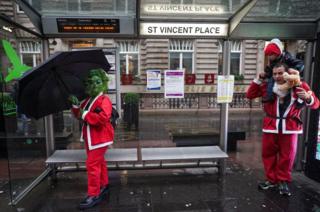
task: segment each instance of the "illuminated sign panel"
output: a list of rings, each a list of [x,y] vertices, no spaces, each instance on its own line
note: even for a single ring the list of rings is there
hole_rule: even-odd
[[[142,10],[143,13],[150,14],[197,14],[208,15],[221,14],[225,12],[226,12],[226,10],[223,6],[217,5],[206,5],[180,4],[144,4]]]
[[[169,36],[198,36],[207,37],[227,36],[227,34],[228,24],[206,24],[198,23],[194,24],[186,23],[148,23],[144,22],[146,23],[140,23],[140,34],[142,35],[146,35]]]
[[[63,33],[119,33],[119,19],[94,19],[74,18],[57,18],[58,32]]]

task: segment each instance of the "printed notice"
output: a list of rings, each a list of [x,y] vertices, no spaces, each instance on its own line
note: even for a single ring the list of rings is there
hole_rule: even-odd
[[[234,89],[234,76],[232,75],[228,75],[230,76],[218,76],[218,80],[217,97],[217,103],[228,103],[232,102],[233,95]]]
[[[111,71],[115,71],[115,55],[105,55],[106,58],[111,67],[110,68]]]
[[[161,74],[160,70],[147,70],[147,90],[160,90],[161,88]]]
[[[165,98],[184,98],[184,70],[167,70],[165,71],[164,80],[165,81],[164,84]]]
[[[116,79],[115,74],[108,74],[109,81],[108,82],[108,90],[116,90]]]

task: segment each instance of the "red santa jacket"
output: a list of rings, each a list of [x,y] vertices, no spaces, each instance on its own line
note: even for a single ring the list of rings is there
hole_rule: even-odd
[[[317,109],[319,106],[319,100],[312,91],[311,101],[309,104],[305,102],[296,95],[296,89],[291,89],[290,93],[291,99],[288,106],[283,114],[282,123],[282,134],[299,134],[303,133],[302,122],[300,118],[300,113],[304,105],[308,106],[313,109]],[[276,96],[275,101],[267,102],[263,104],[263,108],[266,114],[263,121],[263,132],[270,133],[279,133],[280,112],[279,111],[279,97],[275,95]],[[253,99],[259,97],[265,96],[267,92],[267,83],[262,83],[258,80],[254,80],[247,91],[246,96],[249,99]],[[311,91],[310,90],[309,86],[303,81],[300,87],[301,87],[307,91]]]
[[[107,146],[113,144],[114,134],[114,130],[110,122],[110,120],[112,109],[112,104],[108,96],[101,93],[92,101],[90,105],[88,105],[90,98],[85,99],[79,106],[81,107],[73,106],[72,111],[77,118],[79,116],[80,108],[84,110],[83,115],[82,113],[82,118],[84,122],[82,129],[81,139],[83,139],[86,141],[88,149],[91,150]]]

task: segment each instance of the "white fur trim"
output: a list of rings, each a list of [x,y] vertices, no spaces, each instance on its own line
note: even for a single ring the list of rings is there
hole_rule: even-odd
[[[109,141],[109,142],[102,143],[97,145],[89,146],[89,150],[92,150],[107,146],[111,145],[112,143],[113,145],[113,141]]]
[[[270,43],[273,43],[277,45],[277,47],[280,49],[281,55],[284,49],[282,42],[277,38],[275,38],[271,40]]]
[[[79,105],[73,105],[71,106],[75,109],[79,109],[80,108]]]
[[[85,118],[85,117],[89,111],[83,111],[82,117],[81,117],[83,121]]]
[[[276,107],[277,107],[276,110],[276,117],[279,117],[280,116],[279,105],[280,98],[278,96],[276,100],[277,100],[276,104],[277,102]],[[276,119],[276,130],[278,133],[279,129],[278,128],[280,120],[278,119]]]
[[[307,107],[308,106],[312,106],[314,103],[314,99],[312,95],[311,96],[311,102],[309,103],[306,102]]]
[[[285,134],[302,134],[303,132],[303,130],[297,131],[296,131],[282,130],[282,133]]]
[[[87,130],[87,134],[88,146],[89,150],[91,150],[99,148],[110,145],[114,142],[113,141],[109,141],[105,143],[94,145],[92,145],[91,138],[90,130],[90,126],[88,123],[86,129]],[[103,95],[102,91],[100,94],[95,97],[95,99],[94,99],[89,107],[88,111],[90,111],[91,108],[94,104],[97,99],[102,95]]]
[[[282,133],[285,134],[300,134],[304,131],[302,130],[296,131],[295,129],[294,131],[288,130],[286,128],[286,121],[282,121]],[[285,118],[286,118],[292,107],[292,106],[294,103],[296,99],[296,98],[293,97],[293,91],[291,91],[291,99],[290,103],[287,108],[283,116]]]
[[[278,130],[269,130],[263,129],[262,131],[266,133],[274,133],[278,134],[279,133]]]

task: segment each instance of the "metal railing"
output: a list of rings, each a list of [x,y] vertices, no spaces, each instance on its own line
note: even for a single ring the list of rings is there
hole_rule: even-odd
[[[164,98],[164,94],[160,93],[154,94],[140,94],[140,108],[143,109],[204,109],[219,108],[219,104],[217,102],[217,97],[216,93],[186,93],[184,98],[178,98],[168,99]],[[245,93],[234,93],[233,101],[229,104],[230,108],[258,108],[262,106],[259,100],[251,101],[245,97]]]

